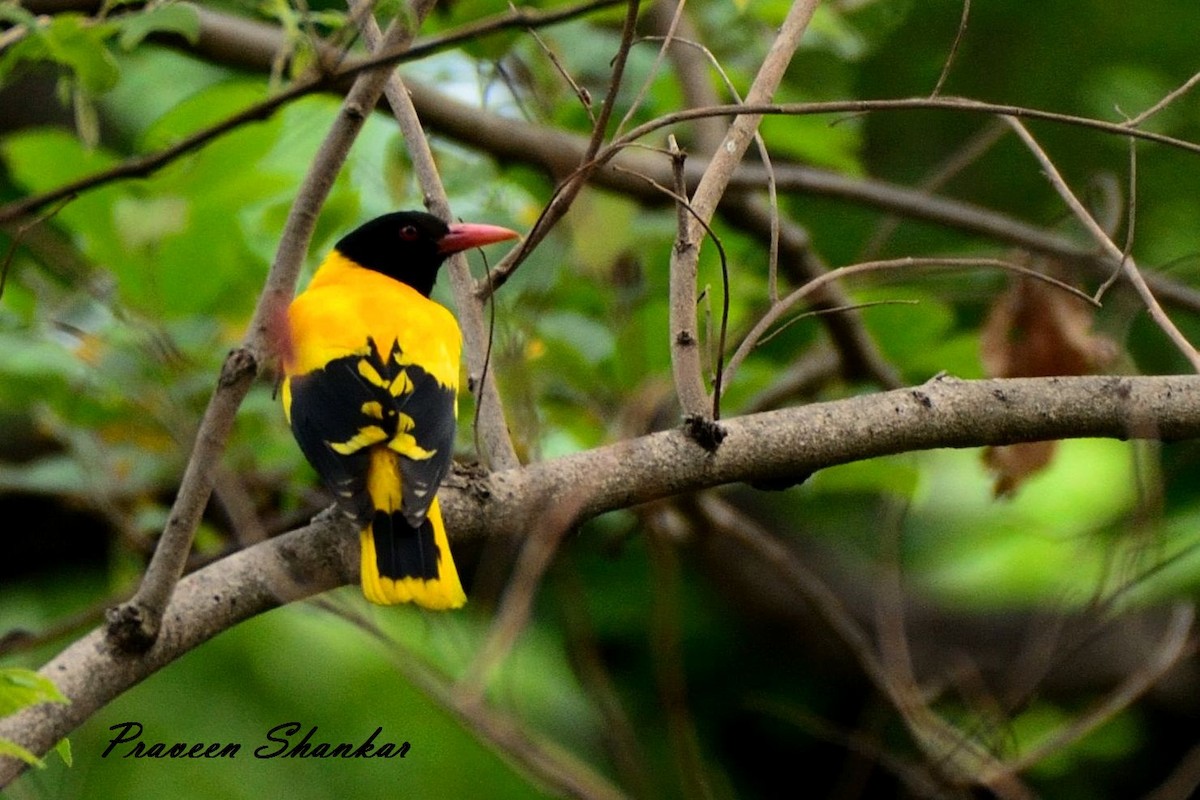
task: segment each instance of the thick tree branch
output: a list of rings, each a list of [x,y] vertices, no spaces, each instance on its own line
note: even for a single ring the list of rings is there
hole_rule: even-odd
[[[944,378],[917,387],[724,420],[727,436],[717,453],[708,453],[677,428],[526,467],[495,473],[443,492],[447,527],[456,539],[524,535],[532,518],[567,497],[579,520],[656,499],[733,482],[788,483],[835,464],[922,449],[996,445],[1048,439],[1088,437],[1176,439],[1200,437],[1200,376],[1120,377],[1115,376],[968,381]],[[349,523],[331,515],[307,527],[234,554],[182,579],[170,601],[158,641],[142,656],[131,658],[113,649],[100,629],[71,645],[42,669],[72,701],[71,705],[42,704],[0,721],[0,735],[41,754],[120,693],[221,631],[264,610],[358,580],[358,543]],[[14,760],[0,760],[0,786],[12,780],[24,767]]]

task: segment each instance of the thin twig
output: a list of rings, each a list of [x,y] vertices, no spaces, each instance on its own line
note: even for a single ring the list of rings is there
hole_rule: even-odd
[[[509,433],[504,410],[494,374],[488,367],[491,345],[489,326],[484,322],[482,301],[475,296],[474,283],[465,254],[454,254],[446,267],[451,280],[459,324],[463,334],[468,374],[473,379],[475,396],[476,434],[482,441],[484,461],[494,469],[508,469],[518,465],[519,461]],[[429,210],[444,220],[453,219],[448,197],[422,125],[407,89],[398,74],[393,73],[387,82],[385,93],[406,144],[413,167]],[[369,15],[362,29],[367,43],[377,50],[381,45],[379,28]],[[370,5],[361,1],[351,4],[355,9]]]
[[[958,28],[938,79],[930,95],[932,98],[939,95],[948,77],[959,48],[967,30],[970,13],[970,0],[963,0],[963,7]]]
[[[590,93],[576,81],[563,64],[556,53],[546,43],[537,31],[531,28],[526,30],[562,79],[569,85],[588,117],[589,121],[594,127],[597,122]],[[516,10],[511,1],[509,5],[510,9]]]
[[[1147,119],[1159,112],[1200,83],[1200,72],[1190,78],[1181,85],[1166,95],[1160,100],[1139,114],[1123,123],[1126,127],[1132,128],[1139,125]]]
[[[1024,126],[1016,118],[1004,117],[1005,121],[1010,125],[1036,158],[1052,185],[1078,219],[1101,247],[1111,258],[1121,264],[1123,273],[1142,299],[1152,318],[1190,363],[1193,369],[1200,372],[1200,354],[1183,335],[1165,313],[1144,280],[1134,260],[1126,257],[1075,196],[1048,156]]]
[[[1033,748],[1023,753],[1005,766],[1014,773],[1024,771],[1046,758],[1065,749],[1084,737],[1128,707],[1155,684],[1191,650],[1188,645],[1196,608],[1188,604],[1175,607],[1158,649],[1148,658],[1143,668],[1132,674],[1100,703]]]
[[[721,416],[720,409],[720,400],[723,392],[724,370],[724,364],[730,308],[730,297],[731,291],[728,264],[724,249],[720,244],[719,239],[712,235],[714,243],[719,249],[719,259],[722,281],[722,302],[721,317],[716,352],[716,363],[712,383],[713,387],[712,396],[712,420],[719,420]],[[711,230],[706,223],[706,229]]]
[[[769,308],[748,333],[729,360],[726,368],[727,380],[731,381],[733,374],[753,349],[757,346],[765,332],[789,309],[802,299],[812,294],[827,283],[854,275],[868,272],[917,268],[935,268],[970,269],[984,267],[993,267],[1011,271],[1047,282],[1094,306],[1096,302],[1087,294],[1054,278],[1026,267],[998,259],[944,258],[946,259],[905,257],[896,259],[867,262],[834,269],[806,283]]]
[[[1131,139],[1128,143],[1129,151],[1129,167],[1127,217],[1126,235],[1122,251],[1122,257],[1110,276],[1099,286],[1094,294],[1095,302],[1101,302],[1108,289],[1112,287],[1123,273],[1127,261],[1131,256],[1136,230],[1137,157],[1136,150],[1136,141]]]
[[[487,304],[488,314],[485,349],[483,354],[481,372],[476,387],[467,387],[473,390],[474,404],[472,426],[475,451],[483,463],[497,463],[502,460],[520,464],[506,425],[498,431],[493,427],[496,421],[504,418],[503,408],[500,404],[499,391],[491,371],[496,325],[496,304],[494,296],[489,294],[486,300],[478,301],[473,292],[469,294],[471,302],[482,302]],[[490,429],[489,437],[501,439],[500,451],[504,453],[503,460],[487,455],[496,449],[496,445],[483,445],[481,432]],[[487,418],[491,422],[484,422],[483,412],[485,403],[494,405],[500,412],[492,411]],[[485,258],[485,278],[491,274]]]
[[[758,346],[764,345],[780,335],[791,326],[804,319],[830,314],[842,313],[885,305],[920,305],[919,300],[892,299],[880,300],[853,303],[842,306],[835,306],[819,308],[809,311],[799,313],[780,324],[777,328],[764,335],[759,339]]]
[[[699,109],[683,109],[643,123],[614,140],[609,147],[618,148],[664,128],[699,118],[739,114],[758,115],[815,115],[912,110],[940,110],[1042,120],[1155,142],[1191,153],[1200,154],[1200,143],[1129,127],[1123,124],[1009,104],[991,103],[962,97],[942,96],[887,99],[871,99],[779,104],[748,102],[742,105],[722,105]]]

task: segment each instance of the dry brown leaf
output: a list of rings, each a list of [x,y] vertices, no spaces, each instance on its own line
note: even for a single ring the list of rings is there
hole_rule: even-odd
[[[1057,449],[1058,440],[1047,440],[991,447],[986,448],[983,454],[984,465],[996,476],[993,491],[996,497],[1012,496],[1022,482],[1049,465]]]
[[[981,330],[980,339],[982,364],[987,375],[997,378],[1038,377],[1093,374],[1113,364],[1120,353],[1111,338],[1093,332],[1094,308],[1081,299],[1046,282],[1020,275],[1008,291],[997,298]],[[1058,442],[1025,443],[987,448],[983,454],[984,462],[996,477],[995,496],[1011,495],[1025,480],[1051,463]],[[1044,261],[1040,265],[1044,273],[1061,279],[1062,270]]]

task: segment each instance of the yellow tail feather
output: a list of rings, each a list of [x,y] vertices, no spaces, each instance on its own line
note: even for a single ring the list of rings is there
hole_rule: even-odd
[[[432,528],[434,543],[437,549],[436,577],[426,578],[421,576],[389,577],[380,573],[372,524],[368,524],[360,534],[361,548],[361,582],[364,595],[370,602],[385,605],[413,602],[428,609],[443,610],[461,607],[466,599],[451,553],[438,501],[435,497],[429,509],[427,518]],[[368,490],[376,510],[390,514],[399,510],[402,495],[396,454],[386,448],[378,447],[373,449],[368,475]]]
[[[459,608],[465,604],[466,598],[449,547],[437,500],[430,507],[428,516],[433,526],[435,543],[438,548],[438,577],[428,580],[417,577],[394,579],[381,575],[378,568],[373,531],[369,524],[360,535],[362,556],[361,567],[363,593],[370,602],[385,605],[413,602],[423,607],[435,610]]]

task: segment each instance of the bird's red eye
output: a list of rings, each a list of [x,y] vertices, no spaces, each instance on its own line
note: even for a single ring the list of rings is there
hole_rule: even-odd
[[[400,237],[406,241],[413,241],[417,239],[419,235],[418,229],[412,225],[406,225],[400,229]]]

